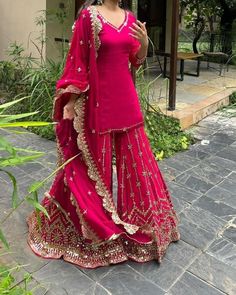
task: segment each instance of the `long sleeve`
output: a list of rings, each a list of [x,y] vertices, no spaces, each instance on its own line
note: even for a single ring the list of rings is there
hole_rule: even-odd
[[[132,65],[136,68],[138,68],[142,65],[146,58],[146,56],[140,59],[137,56],[137,54],[141,46],[140,42],[136,39],[133,37],[132,36],[132,40],[130,48],[129,60]],[[133,15],[132,15],[134,19],[133,22],[136,22],[136,17]]]
[[[76,94],[80,95],[81,93],[86,92],[89,88],[88,70],[89,60],[90,36],[90,30],[89,16],[87,11],[83,10],[78,18],[75,22],[73,26],[73,33],[71,38],[70,47],[68,52],[64,69],[63,73],[61,77],[56,84],[56,95],[54,100],[53,113],[53,120],[61,120],[63,113],[63,108],[70,98],[70,94]]]
[[[129,60],[131,63],[135,68],[139,68],[142,65],[146,58],[146,56],[141,59],[140,60],[137,56],[137,54],[141,46],[139,42],[137,42],[139,41],[133,38],[133,42],[130,52],[129,56]]]

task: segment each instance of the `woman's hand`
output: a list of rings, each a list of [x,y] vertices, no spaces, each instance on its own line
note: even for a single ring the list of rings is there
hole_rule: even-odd
[[[75,103],[76,98],[77,100],[78,95],[72,94],[68,103],[64,106],[63,111],[63,119],[73,119],[75,115],[74,107]]]
[[[142,47],[145,48],[147,48],[149,43],[148,38],[146,27],[146,23],[145,22],[143,23],[138,20],[137,21],[136,23],[133,23],[133,27],[130,27],[130,29],[132,32],[133,33],[128,33],[140,42]]]

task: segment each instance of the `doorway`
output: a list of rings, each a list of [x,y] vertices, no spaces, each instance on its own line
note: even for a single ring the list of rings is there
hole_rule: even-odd
[[[139,0],[138,3],[138,19],[143,22],[147,22],[146,23],[148,34],[152,42],[153,42],[155,51],[157,50],[164,51],[165,49],[166,15],[166,0]],[[153,50],[152,46],[150,46],[149,50],[149,54],[152,54]]]

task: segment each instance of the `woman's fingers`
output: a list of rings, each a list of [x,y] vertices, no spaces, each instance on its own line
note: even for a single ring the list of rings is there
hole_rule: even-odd
[[[135,29],[131,27],[130,26],[130,30],[134,33],[137,34],[142,35],[142,31]]]
[[[132,28],[131,26],[130,28],[131,30],[136,33],[143,34],[144,31],[143,30],[141,27],[134,23]]]
[[[140,41],[144,46],[148,46],[148,39],[146,27],[146,22],[143,23],[138,20],[137,19],[136,23],[133,23],[132,26],[129,27],[131,32],[129,32],[129,35]]]
[[[74,107],[74,103],[70,101],[70,102],[65,105],[63,109],[63,119],[73,119],[75,115]]]
[[[142,32],[146,32],[146,23],[145,22],[143,23],[138,20],[137,19],[137,23],[133,23],[132,26],[133,24],[133,28],[134,28],[138,31]],[[130,28],[132,28],[131,26]]]
[[[143,23],[137,20],[137,23],[133,23],[132,26],[129,27],[132,32],[132,33],[129,34],[137,39],[140,39],[145,37],[147,33],[145,24],[147,23]]]
[[[146,22],[142,23],[141,21],[137,20],[137,24],[145,31],[146,31]]]

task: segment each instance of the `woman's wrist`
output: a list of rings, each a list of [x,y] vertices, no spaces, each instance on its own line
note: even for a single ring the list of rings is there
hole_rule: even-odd
[[[141,43],[141,46],[139,50],[136,55],[136,57],[140,60],[142,60],[146,58],[148,49],[148,45],[142,45]]]

